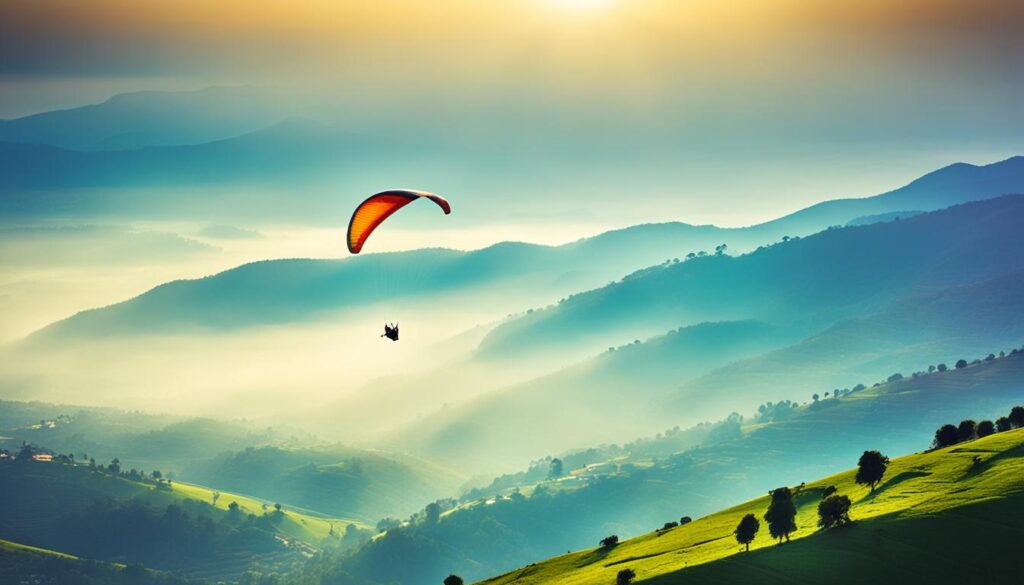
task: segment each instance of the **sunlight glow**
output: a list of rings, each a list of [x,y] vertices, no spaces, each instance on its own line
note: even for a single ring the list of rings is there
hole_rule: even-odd
[[[575,10],[583,10],[590,11],[597,10],[609,7],[615,4],[617,0],[551,0],[551,2],[560,7]]]

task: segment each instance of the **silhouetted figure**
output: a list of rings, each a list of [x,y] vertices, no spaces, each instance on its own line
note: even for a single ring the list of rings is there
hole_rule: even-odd
[[[385,324],[384,328],[385,330],[384,334],[380,337],[386,337],[394,341],[399,341],[399,331],[398,324],[390,324],[392,325]]]

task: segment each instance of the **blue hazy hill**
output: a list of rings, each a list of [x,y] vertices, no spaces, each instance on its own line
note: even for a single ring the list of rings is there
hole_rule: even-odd
[[[548,299],[602,285],[638,268],[658,264],[724,243],[736,250],[748,250],[786,235],[805,235],[827,227],[799,213],[749,228],[721,228],[676,222],[641,225],[605,233],[561,246],[544,246],[507,242],[470,252],[432,250],[373,255],[343,260],[280,260],[250,264],[203,279],[168,283],[130,301],[79,314],[48,329],[48,334],[84,334],[106,332],[161,332],[170,330],[231,328],[306,319],[322,311],[353,306],[369,300],[374,291],[378,298],[452,290],[460,287],[500,283],[529,276],[534,298]],[[671,319],[634,331],[626,329],[609,338],[606,347],[661,333],[677,326],[706,321],[759,319],[739,309],[729,295],[743,292],[747,303],[764,306],[750,294],[734,287],[756,282],[757,271],[736,280],[736,271],[725,270],[723,278],[733,279],[721,291],[709,288],[712,276],[727,258],[700,258],[673,266],[668,273],[685,275],[697,269],[702,283],[698,288],[718,297],[708,299],[730,309],[680,319],[681,315],[665,315]],[[926,184],[969,185],[975,197],[982,199],[1015,185],[1024,191],[1024,158],[1020,157],[982,167],[958,165],[932,173]],[[576,307],[629,287],[660,286],[638,275],[604,292],[576,296],[564,307],[539,313],[497,331],[488,344],[499,347],[501,338],[530,323],[554,319]],[[847,210],[849,220],[861,216],[864,206],[879,198],[898,209],[931,207],[920,200],[929,196],[918,181],[906,187],[872,199],[834,201],[839,208],[856,203],[860,208]],[[628,299],[601,307],[606,317],[636,309]],[[776,270],[758,261],[751,266],[785,283],[784,266]],[[935,201],[944,201],[948,194],[941,190],[934,193]],[[592,354],[599,345],[586,347],[580,355]],[[784,250],[805,249],[795,241]],[[852,267],[863,277],[866,266]],[[600,320],[586,327],[597,331]],[[681,284],[664,282],[664,286],[677,287]],[[794,258],[794,262],[817,260]],[[650,274],[664,274],[659,268]],[[858,286],[868,286],[863,278]]]
[[[494,362],[565,352],[563,345],[587,347],[600,356],[552,376],[486,394],[456,408],[443,409],[393,434],[393,443],[437,457],[479,461],[528,458],[538,452],[562,450],[588,442],[627,437],[639,427],[697,420],[773,399],[798,400],[833,389],[830,385],[870,384],[893,373],[944,362],[1015,344],[1024,330],[1024,260],[1016,252],[1024,243],[1024,236],[1017,227],[1024,218],[1024,196],[1010,196],[925,214],[911,220],[832,230],[736,258],[712,257],[663,267],[582,295],[497,328],[484,342],[478,359]],[[701,325],[639,343],[631,341],[637,329],[663,330],[666,323],[694,324],[718,320],[716,325]],[[507,441],[523,425],[562,429],[561,433],[537,433]]]
[[[563,345],[590,348],[590,353],[679,326],[708,321],[755,320],[810,332],[843,319],[879,312],[892,301],[922,288],[952,286],[980,281],[1024,267],[1024,260],[1014,251],[1024,244],[1024,234],[1019,228],[1024,215],[1024,196],[1008,196],[986,201],[970,203],[900,221],[828,230],[806,238],[772,245],[738,257],[708,256],[646,272],[599,289],[573,296],[555,307],[539,311],[493,330],[481,346],[482,355],[509,357],[549,351]]]
[[[135,149],[141,147],[198,144],[248,133],[270,125],[286,117],[277,99],[268,92],[250,87],[210,87],[196,91],[148,91],[118,94],[99,104],[46,112],[8,120],[0,120],[0,142],[43,145],[83,151]]]

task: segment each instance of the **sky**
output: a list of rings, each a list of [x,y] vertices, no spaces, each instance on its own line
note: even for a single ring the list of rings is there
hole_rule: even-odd
[[[0,300],[38,298],[43,290],[93,291],[88,300],[46,301],[62,308],[13,328],[19,333],[75,309],[134,294],[167,278],[200,275],[263,256],[342,256],[342,235],[331,230],[347,208],[378,188],[409,187],[441,191],[457,209],[443,227],[424,209],[394,217],[393,236],[377,250],[433,245],[474,248],[507,238],[556,244],[635,223],[675,220],[737,227],[771,219],[825,199],[875,195],[953,162],[987,163],[1024,153],[1024,4],[1016,0],[827,0],[527,0],[225,1],[181,0],[0,0],[0,119],[100,102],[117,93],[244,85],[279,93],[284,113],[325,115],[362,130],[436,140],[446,154],[435,157],[429,146],[410,164],[383,165],[300,192],[276,193],[265,216],[182,217],[177,214],[108,218],[65,216],[49,218],[48,226],[104,226],[97,233],[158,233],[146,242],[188,240],[212,222],[257,231],[266,237],[245,242],[203,241],[181,253],[136,260],[151,270],[120,289],[61,255],[68,249],[51,240],[60,270],[37,263],[30,274],[9,255],[4,259]],[[297,197],[329,201],[310,217],[273,222],[293,207]],[[26,240],[3,233],[2,250],[21,250]],[[0,305],[0,315],[26,315],[16,301]],[[88,284],[65,270],[86,271]]]

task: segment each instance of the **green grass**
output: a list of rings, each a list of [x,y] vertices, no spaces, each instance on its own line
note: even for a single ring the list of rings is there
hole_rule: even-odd
[[[159,508],[178,501],[190,499],[213,504],[213,488],[175,481],[166,489],[166,484],[160,487],[148,482],[137,482],[124,477],[100,473],[81,465],[72,466],[56,463],[30,463],[27,467],[11,467],[8,473],[0,472],[0,490],[21,494],[20,506],[0,504],[0,534],[6,530],[51,520],[63,512],[63,508],[53,508],[52,501],[60,501],[70,508],[87,505],[97,499],[112,498],[116,499],[139,498]],[[275,530],[283,537],[313,546],[329,535],[332,524],[336,532],[343,533],[348,523],[367,528],[366,524],[348,519],[333,518],[310,511],[295,509],[285,505],[281,515],[274,514],[273,502],[266,501],[221,490],[215,507],[225,512],[232,501],[237,502],[244,514],[263,515],[265,503]]]
[[[617,572],[628,567],[637,573],[636,582],[665,583],[863,583],[898,578],[911,583],[973,573],[995,576],[1013,564],[1011,550],[1024,542],[1024,428],[948,448],[894,459],[875,492],[854,483],[855,470],[847,471],[806,485],[796,494],[798,528],[790,543],[778,547],[771,539],[762,515],[767,508],[767,495],[670,530],[651,533],[623,542],[609,550],[598,548],[567,554],[490,579],[486,584],[543,583],[575,584],[614,583]],[[829,531],[818,531],[816,507],[823,489],[831,484],[854,501],[850,514],[855,524]],[[755,513],[762,525],[749,553],[743,553],[732,535],[736,525],[744,514]],[[605,535],[594,535],[595,542]]]
[[[79,557],[72,555],[33,546],[24,545],[5,540],[0,539],[0,549],[11,552],[16,553],[26,552],[54,556],[60,558],[72,560],[77,560]]]
[[[287,537],[311,544],[318,542],[329,535],[332,524],[336,533],[342,534],[348,524],[355,524],[361,528],[372,528],[366,524],[353,520],[327,517],[313,512],[294,510],[285,505],[280,516],[275,516],[274,525],[278,532]],[[273,502],[222,491],[216,503],[216,507],[225,511],[232,502],[237,502],[243,514],[254,514],[259,516],[267,512],[274,513]],[[213,493],[218,490],[198,485],[174,481],[172,485],[173,494],[179,497],[213,503]],[[268,508],[263,509],[264,503]]]

